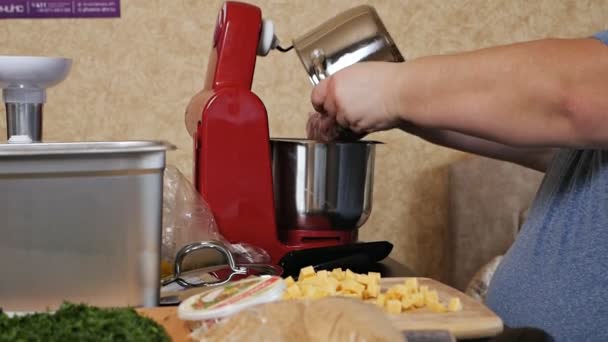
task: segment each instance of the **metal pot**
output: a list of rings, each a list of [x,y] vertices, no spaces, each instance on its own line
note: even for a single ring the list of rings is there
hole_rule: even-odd
[[[332,18],[293,41],[294,48],[308,74],[311,81],[314,85],[340,70],[361,61],[374,61],[403,62],[404,59],[374,8],[366,5],[361,5],[348,10]]]
[[[361,141],[346,143],[321,143],[309,140],[289,139],[271,139],[273,184],[277,225],[280,230],[293,229],[312,229],[317,230],[330,229],[353,230],[363,225],[371,214],[375,150],[377,141]]]
[[[160,252],[162,219],[163,173],[167,151],[175,149],[172,144],[154,141],[111,141],[103,142],[38,143],[28,144],[0,144],[0,264],[0,305],[6,311],[25,311],[56,310],[63,301],[82,302],[97,306],[141,306],[152,307],[158,305]]]

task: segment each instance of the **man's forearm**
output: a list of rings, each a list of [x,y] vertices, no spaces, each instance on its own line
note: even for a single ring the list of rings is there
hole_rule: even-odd
[[[403,119],[422,127],[459,132],[508,145],[526,147],[562,146],[577,147],[608,147],[608,48],[602,43],[594,39],[564,40],[551,39],[485,49],[462,54],[422,58],[401,64],[402,76],[397,79],[399,92],[396,102]]]
[[[417,136],[429,142],[442,146],[499,160],[510,162],[542,172],[545,172],[557,149],[547,148],[518,148],[452,131],[438,130],[418,127],[406,124],[399,128],[404,131]]]

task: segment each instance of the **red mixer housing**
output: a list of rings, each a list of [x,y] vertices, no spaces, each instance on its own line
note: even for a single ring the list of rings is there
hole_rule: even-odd
[[[202,194],[212,210],[221,234],[231,243],[244,242],[260,247],[268,252],[273,263],[277,263],[288,251],[350,243],[356,241],[356,233],[337,230],[291,230],[287,232],[280,232],[276,225],[272,178],[270,142],[267,111],[262,101],[251,90],[262,23],[262,13],[258,7],[244,3],[227,1],[220,11],[213,38],[213,46],[209,58],[204,89],[204,107],[197,120],[196,132],[194,136],[194,181],[196,189]]]

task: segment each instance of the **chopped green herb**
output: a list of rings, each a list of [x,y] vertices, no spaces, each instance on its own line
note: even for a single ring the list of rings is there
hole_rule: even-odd
[[[83,341],[171,341],[163,327],[151,319],[141,316],[132,308],[124,308],[108,309],[79,304],[64,303],[55,313],[38,313],[22,316],[9,317],[0,310],[0,341],[26,342]]]

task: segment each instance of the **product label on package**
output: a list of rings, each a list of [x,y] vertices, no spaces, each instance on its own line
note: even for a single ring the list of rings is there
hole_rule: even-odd
[[[249,300],[253,297],[258,297],[267,293],[272,287],[277,285],[281,278],[277,277],[265,277],[257,278],[252,278],[228,284],[220,287],[203,292],[198,295],[198,300],[192,304],[192,309],[199,310],[216,309],[247,300]]]
[[[31,18],[99,18],[120,17],[120,0],[0,0],[0,19]]]

